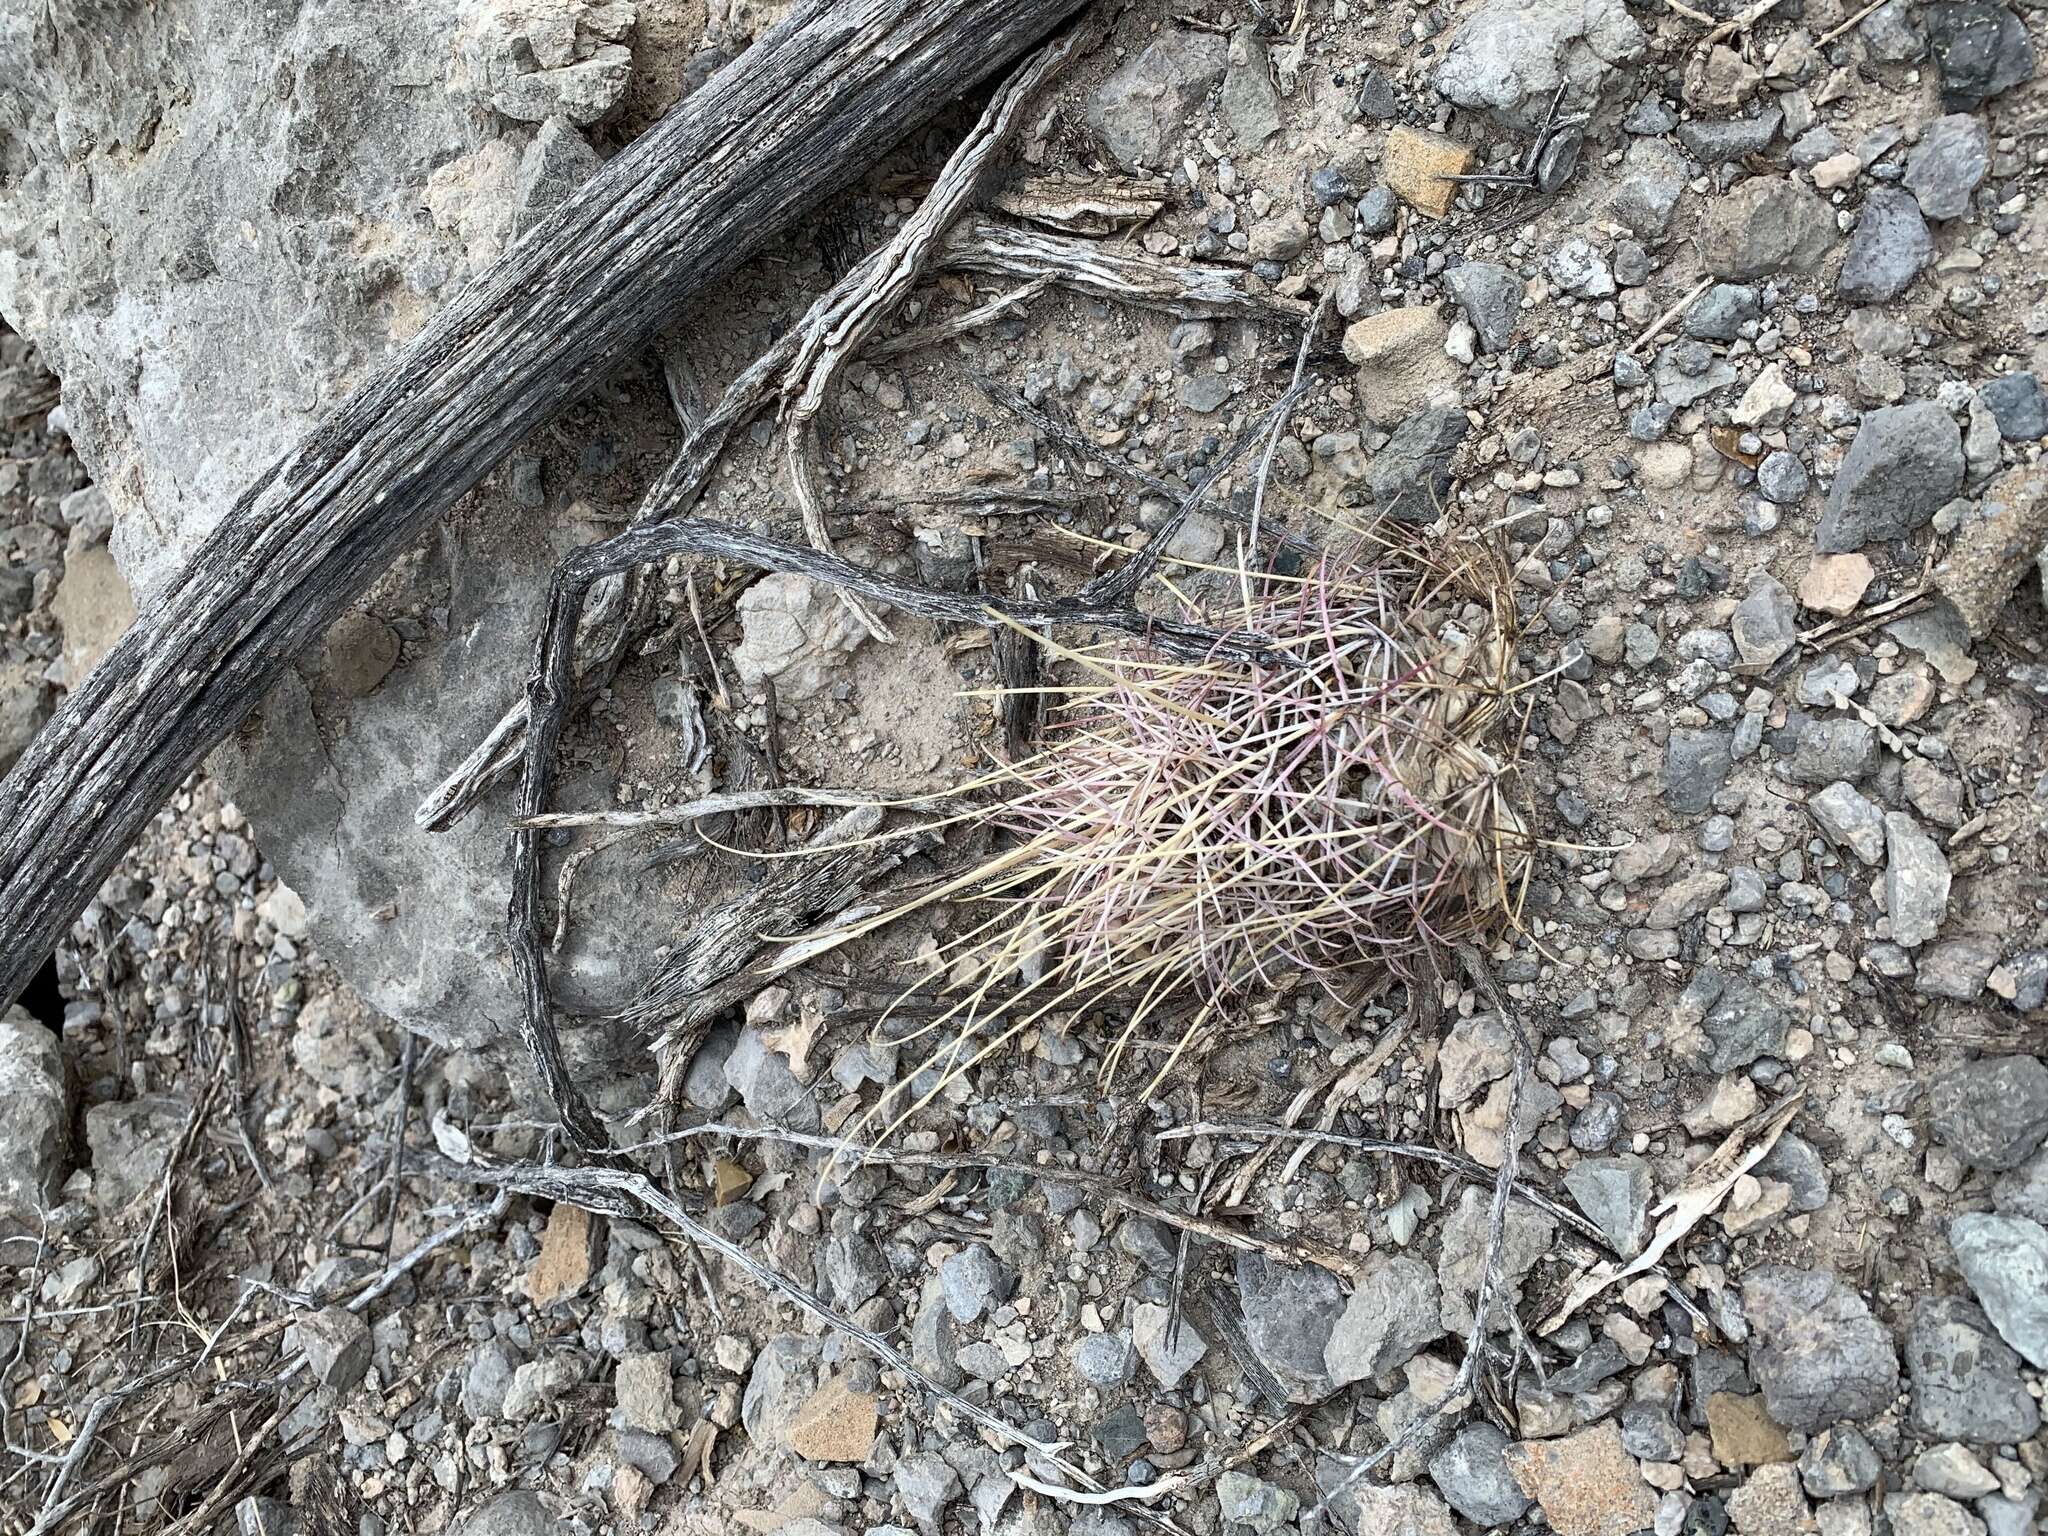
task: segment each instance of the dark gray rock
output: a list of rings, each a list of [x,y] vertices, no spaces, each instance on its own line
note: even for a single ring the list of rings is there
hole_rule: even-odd
[[[1701,242],[1703,261],[1710,274],[1739,283],[1781,274],[1812,272],[1835,243],[1837,233],[1832,210],[1814,193],[1783,176],[1757,176],[1744,181],[1710,204],[1702,223]]]
[[[1509,1443],[1504,1433],[1491,1423],[1481,1420],[1465,1425],[1428,1462],[1429,1475],[1440,1493],[1458,1514],[1483,1527],[1505,1527],[1520,1519],[1531,1504],[1505,1464],[1504,1451]]]
[[[1673,728],[1668,735],[1663,775],[1663,793],[1666,804],[1676,813],[1692,815],[1704,813],[1732,769],[1732,733],[1724,730]]]
[[[1645,137],[1630,141],[1608,210],[1638,238],[1651,242],[1662,238],[1669,229],[1674,211],[1691,175],[1687,157],[1663,138]]]
[[[2048,1149],[2043,1149],[1997,1179],[1992,1190],[1993,1203],[2002,1214],[2021,1216],[2048,1226]]]
[[[615,1431],[620,1461],[643,1473],[656,1485],[665,1485],[680,1466],[680,1458],[669,1436],[628,1428]]]
[[[1787,776],[1803,785],[1830,785],[1838,781],[1860,782],[1878,767],[1882,751],[1874,729],[1860,719],[1840,716],[1805,722],[1786,768]]]
[[[1866,1435],[1852,1425],[1840,1425],[1811,1438],[1799,1459],[1800,1479],[1807,1493],[1816,1498],[1837,1498],[1864,1492],[1873,1487],[1882,1470],[1882,1461]]]
[[[1359,116],[1373,121],[1390,122],[1399,117],[1402,109],[1399,90],[1387,73],[1379,68],[1367,68],[1359,78],[1351,103]]]
[[[550,1513],[537,1494],[526,1490],[510,1490],[492,1496],[466,1514],[459,1517],[458,1536],[558,1536],[565,1523]]]
[[[1918,401],[1866,413],[1837,475],[1816,534],[1816,546],[1823,553],[1848,553],[1872,543],[1893,540],[1928,524],[1937,510],[1961,492],[1965,470],[1960,431],[1952,415],[1935,401]]]
[[[2002,437],[2007,441],[2032,442],[2048,435],[2048,402],[2034,372],[2019,372],[2002,377],[1983,386],[1978,394],[1997,422]]]
[[[1745,1275],[1742,1288],[1743,1309],[1753,1331],[1749,1365],[1764,1395],[1771,1417],[1786,1428],[1814,1432],[1846,1420],[1866,1419],[1883,1411],[1898,1393],[1898,1362],[1890,1331],[1870,1314],[1865,1302],[1830,1272],[1764,1264]]]
[[[822,1274],[831,1295],[839,1307],[850,1312],[880,1293],[890,1280],[889,1266],[876,1245],[861,1231],[847,1223],[835,1222],[835,1229],[828,1238],[822,1252]]]
[[[297,1343],[304,1352],[308,1369],[317,1383],[337,1393],[349,1393],[364,1377],[372,1360],[372,1338],[368,1323],[359,1315],[339,1306],[331,1306],[301,1315],[293,1325]]]
[[[1731,636],[1744,669],[1754,672],[1765,671],[1797,642],[1797,603],[1788,589],[1766,572],[1755,580],[1750,591],[1736,607],[1731,618]]]
[[[1134,1369],[1136,1358],[1129,1331],[1086,1335],[1073,1349],[1072,1358],[1078,1373],[1092,1385],[1101,1388],[1118,1387],[1128,1382]]]
[[[1902,182],[1914,196],[1925,218],[1940,220],[1956,219],[1969,210],[1971,194],[1990,172],[1989,134],[1981,121],[1967,113],[1953,113],[1930,122],[1908,159]]]
[[[1816,1148],[1802,1137],[1790,1132],[1783,1134],[1753,1170],[1759,1178],[1769,1178],[1785,1184],[1791,1189],[1790,1210],[1795,1213],[1808,1213],[1820,1210],[1828,1201],[1831,1189],[1827,1163]]]
[[[1597,1090],[1573,1119],[1568,1135],[1572,1146],[1581,1152],[1592,1153],[1604,1152],[1611,1146],[1621,1130],[1625,1111],[1619,1095]]]
[[[1489,1193],[1469,1185],[1459,1194],[1459,1203],[1444,1223],[1442,1249],[1437,1268],[1442,1300],[1440,1309],[1445,1330],[1464,1336],[1473,1326],[1473,1309],[1490,1222]],[[1537,1260],[1549,1251],[1557,1230],[1553,1218],[1515,1201],[1510,1210],[1501,1246],[1500,1283],[1493,1291],[1489,1326],[1499,1326],[1504,1310],[1513,1308],[1522,1281]]]
[[[500,1418],[520,1359],[508,1344],[497,1338],[482,1343],[472,1352],[464,1369],[460,1395],[461,1407],[471,1420],[484,1423]]]
[[[1797,503],[1805,497],[1810,485],[1810,477],[1805,465],[1795,453],[1781,449],[1767,453],[1757,468],[1757,487],[1760,495],[1777,505],[1789,506]]]
[[[1872,58],[1882,63],[1910,63],[1924,56],[1927,46],[1926,36],[1918,18],[1914,0],[1887,0],[1863,20],[1858,30]]]
[[[539,224],[603,166],[600,156],[567,118],[556,114],[542,123],[520,158],[517,192],[518,207],[513,226],[522,234]],[[538,461],[533,459],[534,473],[538,476]]]
[[[963,1323],[973,1323],[1006,1299],[1014,1285],[1014,1279],[987,1246],[976,1243],[945,1259],[940,1268],[940,1280],[946,1304],[955,1319]]]
[[[1472,261],[1451,270],[1446,280],[1479,338],[1483,352],[1498,353],[1508,348],[1520,315],[1523,292],[1523,281],[1509,268],[1492,262]]]
[[[1783,121],[1783,110],[1773,105],[1753,116],[1720,120],[1692,120],[1679,125],[1678,140],[1697,158],[1708,165],[1716,165],[1761,152],[1773,141]]]
[[[1988,1494],[1976,1501],[1975,1508],[1984,1525],[1986,1536],[2039,1536],[2040,1527],[2035,1520],[2041,1505],[2041,1496],[2038,1490],[2030,1489],[2015,1499],[2001,1494]]]
[[[1143,50],[1108,77],[1088,99],[1087,123],[1114,159],[1127,170],[1162,167],[1190,117],[1224,75],[1229,61],[1229,43],[1221,36],[1170,26]]]
[[[1640,1460],[1664,1463],[1676,1463],[1684,1452],[1685,1438],[1670,1409],[1661,1403],[1649,1401],[1632,1401],[1623,1406],[1618,1423],[1623,1450]]]
[[[137,1099],[93,1105],[85,1114],[86,1137],[91,1152],[94,1203],[103,1214],[114,1215],[160,1182],[171,1150],[190,1118],[190,1106],[183,1098],[154,1094]]]
[[[1229,376],[1211,371],[1204,371],[1180,380],[1181,401],[1191,413],[1202,415],[1212,414],[1223,406],[1230,398],[1232,386]]]
[[[1224,1520],[1232,1526],[1246,1528],[1262,1536],[1275,1536],[1291,1527],[1300,1507],[1299,1497],[1292,1492],[1236,1468],[1221,1475],[1216,1484],[1218,1504]]]
[[[924,1451],[898,1457],[893,1474],[895,1489],[909,1515],[924,1531],[940,1530],[940,1518],[947,1505],[964,1491],[959,1474],[944,1458],[935,1452]]]
[[[1733,364],[1697,339],[1684,338],[1659,349],[1653,372],[1658,399],[1666,406],[1682,409],[1711,394],[1736,384],[1739,376]]]
[[[1379,1380],[1399,1368],[1443,1333],[1439,1315],[1440,1293],[1436,1276],[1426,1265],[1410,1257],[1397,1256],[1379,1265],[1360,1279],[1325,1346],[1324,1365],[1332,1387],[1341,1387],[1360,1380]]]
[[[1564,1183],[1582,1212],[1598,1226],[1612,1248],[1624,1259],[1632,1258],[1641,1250],[1652,1186],[1649,1165],[1639,1156],[1626,1153],[1610,1158],[1583,1158],[1566,1173]]]
[[[2029,1055],[1985,1057],[1953,1068],[1937,1079],[1929,1094],[1929,1114],[1933,1135],[1973,1167],[2002,1172],[2020,1167],[2048,1137],[2048,1067]]]
[[[1789,1024],[1782,1010],[1745,977],[1738,975],[1724,980],[1699,1024],[1709,1046],[1700,1067],[1717,1075],[1745,1067],[1763,1056],[1782,1053]],[[1719,973],[1704,966],[1688,987],[1689,997],[1710,990]]]
[[[1394,228],[1399,216],[1400,202],[1392,188],[1382,183],[1372,187],[1358,200],[1356,215],[1357,227],[1367,235],[1385,234]]]
[[[2001,941],[1995,937],[1984,935],[1968,935],[1932,945],[1917,961],[1914,990],[1921,995],[1969,1002],[1980,995],[2000,957]]]
[[[761,1028],[750,1024],[742,1029],[725,1064],[725,1078],[757,1119],[805,1132],[815,1132],[821,1123],[815,1095],[791,1070],[788,1057],[766,1045]]]
[[[1884,859],[1884,812],[1845,781],[1836,781],[1809,797],[1807,803],[1808,812],[1832,845],[1849,850],[1864,864],[1876,868]]]
[[[1907,193],[1894,188],[1877,187],[1868,192],[1837,278],[1837,292],[1845,299],[1861,302],[1890,300],[1900,294],[1934,258],[1934,243],[1918,203]]]
[[[1404,419],[1369,464],[1369,481],[1377,510],[1398,521],[1416,524],[1429,523],[1442,515],[1451,481],[1450,457],[1469,431],[1469,423],[1462,411],[1425,405]]]
[[[956,1389],[964,1377],[959,1361],[958,1327],[945,1303],[942,1284],[937,1275],[932,1275],[924,1282],[911,1329],[910,1351],[912,1363],[917,1369],[943,1386]]]
[[[791,1333],[771,1336],[754,1360],[742,1398],[742,1421],[750,1439],[759,1446],[778,1445],[804,1403],[818,1388],[820,1371],[820,1341]]]
[[[1549,1385],[1557,1393],[1579,1395],[1592,1393],[1630,1368],[1626,1353],[1611,1339],[1601,1337],[1596,1339],[1570,1363],[1552,1374]]]
[[[1950,1223],[1949,1238],[1965,1278],[2002,1339],[2036,1368],[2048,1368],[2048,1230],[2027,1218],[1974,1211],[1957,1217]]]
[[[1760,320],[1762,315],[1761,296],[1757,288],[1743,284],[1717,283],[1688,308],[1680,324],[1685,334],[1699,339],[1733,341],[1741,335],[1743,326]]]
[[[2024,25],[2014,13],[1993,0],[1939,0],[1923,9],[1925,27],[1941,82],[1942,105],[1946,111],[1973,111],[1991,98],[2033,77],[2036,56]]]
[[[1324,1357],[1329,1341],[1345,1309],[1345,1299],[1334,1277],[1312,1264],[1289,1270],[1258,1253],[1242,1253],[1237,1256],[1235,1275],[1246,1336],[1252,1350],[1294,1402],[1317,1402],[1331,1390]]]
[[[2021,1377],[2019,1355],[2000,1339],[1982,1310],[1961,1296],[1924,1297],[1915,1305],[1905,1337],[1905,1364],[1910,1379],[1911,1423],[1917,1433],[1929,1439],[2012,1445],[2030,1438],[2040,1426],[2039,1409]]]
[[[1268,51],[1255,26],[1241,26],[1230,40],[1230,62],[1220,93],[1221,109],[1239,144],[1248,151],[1258,152],[1281,128],[1278,94],[1270,77]]]
[[[1624,116],[1621,123],[1622,130],[1631,135],[1656,136],[1670,133],[1678,124],[1678,115],[1662,100],[1653,94],[1641,98]]]
[[[1355,190],[1347,173],[1333,164],[1318,169],[1311,174],[1309,184],[1310,196],[1318,207],[1329,208],[1355,196]]]

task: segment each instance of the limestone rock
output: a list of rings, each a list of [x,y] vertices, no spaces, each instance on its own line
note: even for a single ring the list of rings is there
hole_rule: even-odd
[[[184,1099],[163,1095],[93,1105],[86,1113],[86,1135],[91,1154],[94,1202],[104,1216],[117,1214],[161,1180],[171,1149],[190,1117],[190,1107]]]
[[[439,310],[514,235],[526,150],[563,132],[512,121],[499,108],[581,117],[608,110],[625,84],[632,5],[535,0],[518,6],[435,0],[385,7],[333,0],[250,6],[239,0],[160,0],[123,6],[85,29],[0,26],[7,123],[0,184],[0,308],[64,380],[67,431],[115,514],[108,548],[139,603],[156,591],[250,483]],[[267,856],[305,901],[318,951],[380,1012],[450,1043],[476,1045],[507,1033],[518,1007],[504,962],[506,793],[445,834],[416,829],[412,810],[521,691],[546,580],[562,548],[595,532],[523,505],[490,481],[423,551],[416,579],[447,616],[366,698],[318,697],[291,671],[212,763]],[[648,953],[687,924],[663,915],[660,878],[598,859],[554,978],[567,1006],[595,1012],[620,1006],[638,989]],[[112,589],[98,580],[91,611],[114,632]],[[104,554],[73,560],[72,585],[89,577]],[[0,687],[0,728],[15,695]]]
[[[1961,1214],[1950,1224],[1949,1235],[1959,1265],[1982,1307],[2004,1341],[2037,1369],[2048,1368],[2048,1230],[2027,1218],[1980,1212]]]
[[[1378,1380],[1396,1370],[1441,1334],[1438,1281],[1427,1266],[1409,1257],[1396,1257],[1375,1268],[1359,1281],[1325,1347],[1325,1362],[1331,1384],[1340,1387],[1359,1380]]]
[[[1951,601],[1973,638],[1988,636],[2025,573],[2048,545],[2048,468],[2038,463],[2011,469],[1988,485],[1962,522],[1947,555],[1933,573],[1933,585]]]
[[[752,689],[772,680],[779,701],[811,698],[830,686],[842,663],[867,639],[867,632],[833,588],[798,574],[770,573],[749,587],[736,603],[743,634],[731,657],[743,683]]]
[[[0,1261],[30,1256],[42,1229],[41,1215],[59,1198],[70,1134],[70,1097],[64,1059],[56,1036],[19,1006],[11,1006],[0,1019]]]
[[[1885,879],[1886,906],[1894,942],[1911,950],[1934,939],[1947,915],[1952,879],[1950,867],[1939,846],[1907,812],[1888,812],[1885,817],[1887,856]]]
[[[1487,0],[1467,15],[1435,75],[1437,90],[1460,108],[1490,113],[1503,127],[1519,132],[1531,132],[1541,121],[1562,83],[1565,87],[1564,111],[1585,113],[1598,107],[1613,77],[1643,55],[1646,37],[1621,0]]]
[[[113,557],[103,545],[94,545],[66,556],[64,574],[52,596],[51,611],[65,632],[61,682],[74,690],[121,637],[135,617],[134,601]]]
[[[1346,358],[1359,370],[1362,407],[1376,420],[1395,422],[1404,418],[1413,407],[1427,402],[1434,391],[1454,388],[1459,371],[1443,350],[1448,328],[1434,307],[1416,306],[1385,310],[1352,323],[1344,333],[1343,348]]]

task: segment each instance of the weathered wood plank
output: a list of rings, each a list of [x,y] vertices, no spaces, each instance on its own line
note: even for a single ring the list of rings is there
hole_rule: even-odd
[[[537,427],[677,316],[685,304],[820,201],[837,193],[919,122],[1014,58],[1080,5],[1078,0],[801,0],[789,18],[683,102],[478,279],[338,411],[254,483],[193,558],[38,736],[0,787],[0,995],[12,1000],[148,819],[211,748],[252,710],[278,675],[407,544]]]

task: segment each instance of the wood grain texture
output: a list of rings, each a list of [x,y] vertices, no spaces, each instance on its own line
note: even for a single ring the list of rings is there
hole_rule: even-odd
[[[12,1000],[145,823],[210,749],[255,707],[275,679],[430,520],[445,511],[529,433],[648,340],[690,301],[822,199],[838,193],[913,127],[1049,33],[1081,0],[800,0],[790,17],[673,110],[477,280],[339,410],[253,484],[179,574],[43,730],[0,787],[0,995]]]

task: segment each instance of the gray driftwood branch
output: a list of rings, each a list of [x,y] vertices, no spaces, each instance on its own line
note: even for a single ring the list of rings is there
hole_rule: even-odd
[[[1005,65],[1079,7],[1079,0],[800,0],[788,19],[674,109],[478,279],[316,431],[262,475],[30,746],[0,788],[0,996],[17,994],[144,825],[209,750],[255,707],[270,686],[419,531],[488,473],[520,439],[649,341],[693,299],[821,200],[835,195],[940,106]]]

